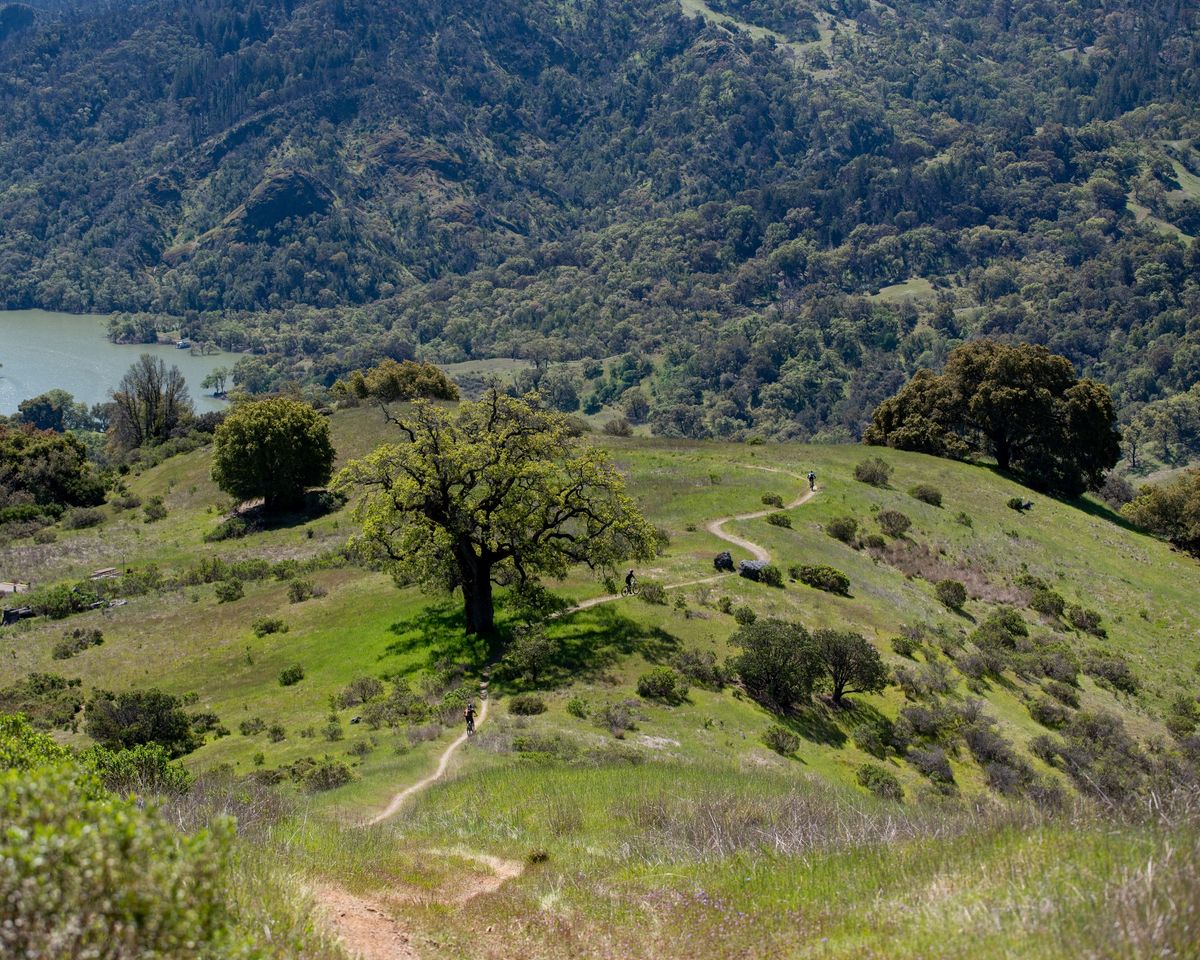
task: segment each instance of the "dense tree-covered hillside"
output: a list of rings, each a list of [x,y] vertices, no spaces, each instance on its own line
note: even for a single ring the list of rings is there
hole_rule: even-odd
[[[920,365],[938,366],[957,342],[978,334],[1040,342],[1113,387],[1123,413],[1188,388],[1200,378],[1200,249],[1200,57],[1195,6],[1182,0],[940,0],[723,0],[713,3],[642,0],[429,0],[403,4],[372,0],[153,0],[134,4],[0,5],[0,305],[118,312],[114,334],[139,340],[161,326],[267,355],[253,385],[335,377],[388,355],[450,361],[537,349],[550,360],[630,356],[574,390],[585,403],[634,407],[659,433],[701,436],[857,436],[874,406]]]

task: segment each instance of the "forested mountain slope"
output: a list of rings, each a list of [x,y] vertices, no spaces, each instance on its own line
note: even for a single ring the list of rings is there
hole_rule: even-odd
[[[153,0],[135,4],[0,5],[0,305],[124,312],[114,333],[136,340],[164,327],[268,356],[264,383],[335,376],[389,354],[447,361],[513,354],[540,337],[544,354],[560,360],[636,353],[655,362],[594,386],[590,402],[620,404],[622,392],[648,377],[651,424],[663,435],[857,435],[870,408],[917,366],[937,363],[959,339],[980,334],[1040,341],[1113,386],[1125,410],[1188,388],[1200,378],[1196,234],[1200,229],[1200,60],[1195,5],[1179,0],[869,2],[865,0],[724,0],[710,4],[621,0],[421,0],[258,0],[254,4]]]

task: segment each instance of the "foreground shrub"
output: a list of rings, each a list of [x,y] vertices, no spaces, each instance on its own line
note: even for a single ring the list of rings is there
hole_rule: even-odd
[[[685,681],[670,667],[657,667],[639,677],[637,683],[637,693],[644,698],[675,704],[683,701],[688,693],[688,687]]]
[[[784,512],[772,512],[765,517],[767,522],[775,526],[786,528],[791,528],[792,522],[790,515]]]
[[[766,564],[759,572],[759,577],[761,582],[768,586],[779,588],[783,587],[783,575],[780,569],[774,564]]]
[[[763,742],[772,750],[782,756],[793,756],[800,745],[800,738],[794,733],[786,728],[776,724],[768,728],[763,735]]]
[[[152,805],[108,793],[99,775],[48,743],[42,743],[17,719],[0,718],[0,820],[6,827],[0,834],[0,892],[4,921],[0,926],[0,953],[7,957],[215,957],[235,952],[231,918],[223,902],[227,892],[225,868],[233,833],[233,821],[218,817],[208,829],[191,835],[180,832]],[[98,762],[111,771],[126,761]]]
[[[586,700],[580,697],[571,697],[566,703],[565,708],[568,714],[582,720],[586,720],[590,714],[589,706]]]
[[[522,693],[512,697],[508,705],[508,712],[513,715],[526,716],[537,715],[545,712],[547,708],[543,699],[539,695],[528,693]]]
[[[956,611],[961,611],[967,599],[967,593],[964,583],[954,579],[944,579],[935,584],[935,594],[938,600],[949,609]]]
[[[841,571],[828,565],[798,565],[792,567],[789,572],[792,577],[801,582],[814,588],[838,594],[845,595],[849,593],[850,583],[848,576]]]
[[[857,464],[854,470],[854,476],[856,480],[877,487],[887,487],[894,469],[887,462],[878,457],[872,457]]]
[[[894,801],[900,801],[903,797],[903,789],[898,779],[887,769],[877,764],[865,764],[859,768],[856,775],[858,783],[879,798]]]
[[[100,510],[92,508],[75,508],[68,511],[62,518],[61,522],[63,527],[70,530],[85,529],[97,526],[103,522],[105,516]]]
[[[639,586],[639,596],[644,602],[655,605],[666,605],[667,601],[666,591],[662,584],[652,581],[642,581]]]
[[[911,497],[932,506],[938,507],[942,506],[943,499],[941,491],[937,488],[928,484],[919,484],[909,489],[908,493]]]

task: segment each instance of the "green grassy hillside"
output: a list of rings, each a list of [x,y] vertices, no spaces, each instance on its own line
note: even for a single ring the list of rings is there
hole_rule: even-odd
[[[665,604],[618,598],[562,615],[547,625],[558,651],[536,686],[547,710],[530,718],[509,713],[513,695],[532,688],[501,669],[493,675],[490,716],[476,740],[454,755],[448,777],[369,833],[355,828],[399,789],[429,773],[458,730],[436,722],[372,729],[363,706],[331,703],[355,677],[405,681],[434,695],[459,678],[470,686],[488,666],[483,646],[464,639],[457,601],[404,587],[336,556],[353,525],[347,509],[228,542],[205,542],[227,507],[209,479],[207,450],[182,455],[127,480],[131,495],[164,497],[168,517],[148,525],[137,510],[114,513],[95,529],[60,533],[58,543],[0,548],[0,580],[75,581],[101,566],[179,574],[206,559],[296,561],[317,595],[290,603],[291,567],[245,582],[243,598],[221,604],[208,582],[134,596],[123,606],[52,621],[38,618],[0,632],[0,689],[42,672],[80,680],[80,690],[159,687],[216,714],[229,735],[211,735],[185,762],[198,772],[226,765],[239,774],[282,771],[307,758],[333,757],[352,766],[354,780],[303,802],[319,815],[274,836],[275,853],[310,884],[328,881],[360,893],[388,889],[405,922],[439,945],[418,951],[434,956],[796,956],[1077,956],[1072,944],[1104,954],[1110,936],[1133,937],[1158,916],[1161,946],[1182,929],[1179,911],[1200,906],[1161,884],[1188,884],[1190,828],[1153,829],[1088,813],[1078,781],[1044,760],[1035,740],[1053,734],[1030,709],[1051,699],[1052,678],[1037,664],[1056,651],[1076,665],[1065,718],[1111,713],[1148,756],[1178,749],[1164,721],[1200,687],[1196,562],[1129,527],[1093,501],[1065,503],[1031,493],[987,468],[888,450],[879,453],[895,470],[883,489],[854,480],[855,464],[878,451],[852,446],[746,445],[595,437],[616,459],[647,516],[669,535],[669,546],[638,575],[668,587]],[[822,697],[793,717],[775,718],[734,686],[693,683],[684,701],[668,705],[637,696],[638,676],[692,652],[726,661],[742,607],[764,615],[864,633],[902,682],[837,710]],[[764,546],[778,565],[829,564],[849,576],[848,595],[829,594],[787,578],[781,589],[713,572],[712,556],[728,546],[706,528],[713,519],[762,510],[763,494],[799,498],[809,468],[819,477],[816,497],[788,511],[790,529],[758,519],[728,523],[726,531]],[[982,712],[1032,779],[1012,787],[968,738],[915,736],[909,747],[944,749],[954,785],[931,781],[901,748],[872,746],[864,730],[887,731],[911,709],[941,710],[964,729]],[[1018,610],[1027,631],[1001,668],[975,675],[979,625],[1006,606]],[[489,873],[462,850],[537,863],[496,892],[447,908],[462,877]],[[362,454],[386,434],[376,412],[350,409],[332,418],[340,458]],[[829,520],[853,516],[861,539],[880,534],[879,514],[898,509],[913,521],[905,536],[853,547],[826,534]],[[1034,609],[1036,581],[1066,602],[1100,614],[1092,633]],[[904,790],[901,805],[876,800],[858,784],[867,763],[890,770]],[[53,658],[65,629],[101,629],[104,642],[67,659]],[[553,590],[573,602],[604,597],[605,587],[580,573]],[[960,613],[938,602],[932,581],[946,577],[964,582],[970,597]],[[787,757],[767,748],[762,735],[776,722],[791,729],[800,745]],[[941,491],[941,507],[916,500],[908,491],[920,482]],[[288,630],[256,637],[252,622],[280,617]],[[297,663],[302,681],[283,687],[279,672]],[[82,745],[88,741],[77,725],[56,735]],[[1125,662],[1131,681],[1096,665]],[[1013,496],[1033,500],[1024,513],[1007,506]],[[1163,859],[1154,882],[1140,871]]]

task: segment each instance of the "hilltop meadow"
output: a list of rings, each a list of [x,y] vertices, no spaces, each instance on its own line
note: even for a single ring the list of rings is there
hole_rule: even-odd
[[[259,955],[334,957],[343,946],[366,957],[948,956],[1188,956],[1198,928],[1197,833],[1188,768],[1198,686],[1196,561],[1137,531],[1097,500],[1062,501],[1028,491],[992,468],[892,450],[826,445],[740,445],[590,434],[581,442],[607,450],[659,538],[659,556],[637,567],[643,595],[624,599],[580,568],[550,589],[566,606],[544,621],[545,651],[531,660],[490,662],[487,644],[463,633],[461,601],[395,582],[347,549],[353,504],[331,503],[232,539],[214,539],[232,505],[210,480],[211,448],[201,447],[125,477],[123,498],[166,508],[150,525],[139,510],[104,505],[100,524],[0,550],[3,575],[34,581],[31,596],[113,566],[123,605],[22,622],[0,633],[0,699],[70,746],[87,747],[92,691],[160,690],[179,699],[196,721],[196,739],[181,761],[196,779],[189,793],[165,800],[169,820],[190,831],[228,810],[243,823],[225,875],[234,925],[275,930],[275,941],[247,933]],[[888,668],[883,689],[833,703],[825,686],[793,710],[769,710],[738,676],[739,641],[772,618],[863,635]],[[475,737],[449,754],[446,773],[379,825],[364,826],[399,790],[429,775],[461,732],[461,706],[488,679],[488,714]],[[339,465],[368,452],[390,431],[375,408],[339,409],[330,419]],[[741,513],[718,530],[763,548],[782,575],[779,586],[713,570],[717,552],[750,557],[709,527]],[[523,613],[501,590],[499,628],[517,637]],[[855,478],[856,466],[877,456],[891,469],[870,483]],[[961,605],[937,585],[953,579],[965,588]],[[816,495],[787,510],[807,493],[806,472],[817,474]],[[845,580],[814,579],[812,569],[840,571]]]

